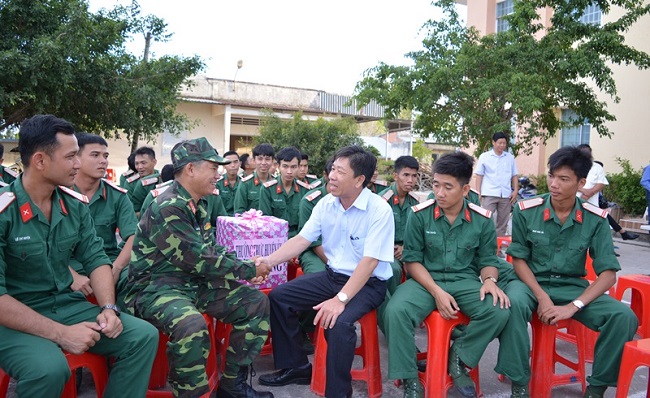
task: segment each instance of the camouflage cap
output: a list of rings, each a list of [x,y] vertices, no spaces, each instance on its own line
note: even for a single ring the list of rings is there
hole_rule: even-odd
[[[171,154],[173,167],[175,171],[178,170],[189,163],[205,160],[219,164],[227,164],[231,161],[218,155],[217,150],[212,147],[205,137],[201,137],[195,139],[183,141],[175,145]]]

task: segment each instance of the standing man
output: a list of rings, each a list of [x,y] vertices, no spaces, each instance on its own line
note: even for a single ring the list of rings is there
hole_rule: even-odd
[[[650,225],[650,164],[644,168],[643,173],[641,180],[641,184],[642,186],[645,190],[646,199],[647,203],[648,219],[647,220]]]
[[[444,319],[455,319],[460,311],[471,319],[462,334],[456,338],[449,352],[448,370],[456,387],[464,397],[476,397],[476,389],[465,369],[476,367],[487,346],[503,330],[508,318],[508,298],[497,285],[499,278],[495,228],[488,211],[464,199],[469,192],[473,163],[473,159],[462,151],[441,156],[434,164],[433,187],[436,197],[414,207],[405,227],[403,260],[411,278],[398,287],[386,306],[385,323],[389,352],[389,379],[405,379],[404,397],[423,397],[424,392],[418,378],[414,325],[418,325],[436,308]]]
[[[256,392],[247,382],[248,368],[261,349],[268,335],[269,306],[266,296],[260,291],[237,282],[236,278],[260,283],[268,274],[271,269],[264,265],[256,266],[250,262],[242,262],[222,247],[216,245],[214,231],[211,227],[205,197],[213,193],[218,176],[218,165],[227,163],[208,142],[204,137],[175,144],[171,154],[175,175],[173,184],[145,209],[137,230],[129,270],[129,291],[126,301],[135,314],[150,322],[169,336],[167,353],[170,366],[170,383],[174,397],[198,397],[208,392],[209,388],[205,367],[211,343],[203,313],[233,325],[225,368],[216,394],[221,398],[240,398],[273,397],[272,393]]]
[[[236,151],[229,151],[224,154],[224,158],[231,162],[223,166],[226,172],[217,182],[216,186],[222,199],[227,215],[232,217],[234,214],[234,202],[236,191],[240,183],[240,178],[238,174],[240,167],[240,159]]]
[[[505,236],[507,232],[507,226],[512,206],[517,201],[518,185],[517,170],[514,157],[511,153],[507,152],[508,136],[502,132],[493,134],[493,149],[480,155],[475,169],[476,179],[476,189],[481,196],[482,207],[486,208],[496,215],[496,228],[497,236]]]
[[[513,257],[514,268],[519,280],[511,281],[505,289],[511,303],[510,318],[502,333],[496,371],[512,380],[512,397],[529,397],[528,386],[531,377],[529,364],[530,344],[527,330],[533,311],[543,323],[552,325],[561,320],[573,318],[589,328],[600,332],[596,345],[592,371],[584,398],[602,398],[607,386],[616,386],[624,344],[633,338],[639,324],[636,316],[628,306],[605,294],[616,283],[616,272],[621,269],[615,255],[609,226],[605,218],[605,211],[576,197],[576,193],[582,188],[592,165],[591,157],[574,147],[562,147],[550,156],[547,180],[550,193],[519,202],[514,210],[512,243],[506,252]],[[592,284],[584,278],[587,251],[592,258],[597,278]]]
[[[77,154],[79,149],[72,124],[51,115],[37,115],[23,122],[19,135],[19,147],[25,171],[11,185],[0,189],[0,318],[0,368],[17,380],[16,393],[18,397],[59,397],[71,374],[63,350],[77,355],[87,351],[115,359],[104,397],[145,397],[151,368],[156,353],[158,333],[149,323],[122,313],[115,304],[114,287],[109,258],[104,253],[101,239],[96,235],[85,196],[64,187],[73,185],[75,175],[80,166]],[[71,291],[72,278],[68,266],[71,255],[80,260],[90,278],[99,306],[92,304],[80,293]]]
[[[349,397],[352,393],[351,377],[350,373],[357,339],[354,323],[383,302],[386,292],[386,280],[392,276],[390,265],[393,255],[394,224],[390,208],[380,197],[371,193],[366,187],[376,166],[376,157],[359,146],[347,146],[336,152],[329,182],[332,192],[317,204],[310,218],[298,235],[291,239],[270,256],[258,259],[257,264],[276,265],[296,256],[321,236],[324,250],[328,263],[327,272],[308,274],[274,288],[269,295],[271,306],[271,327],[273,331],[274,362],[277,372],[259,377],[260,385],[281,386],[289,384],[310,384],[312,367],[302,346],[299,317],[299,312],[314,309],[318,311],[314,323],[323,325],[328,343],[326,397]]]
[[[0,144],[0,181],[8,184],[12,182],[16,179],[18,175],[15,171],[2,165],[4,161],[4,149],[5,151],[4,145]]]
[[[242,213],[251,209],[259,209],[259,197],[262,184],[273,179],[269,171],[274,161],[275,152],[273,146],[267,143],[263,143],[256,146],[253,150],[253,154],[256,170],[253,174],[243,177],[235,195],[234,206],[234,213]]]
[[[138,182],[134,183],[134,187],[130,198],[133,204],[134,209],[137,215],[139,216],[143,202],[149,191],[153,190],[157,184],[162,183],[159,173],[155,168],[157,162],[153,148],[149,147],[140,147],[135,152],[135,166],[139,176]]]
[[[104,179],[108,165],[108,145],[104,138],[94,134],[76,133],[79,149],[78,154],[80,165],[75,179],[73,189],[90,199],[88,206],[97,236],[102,238],[104,251],[111,261],[114,285],[118,283],[121,273],[129,263],[137,221],[132,205],[127,196],[126,190]],[[83,264],[75,258],[70,261],[70,266],[74,281],[72,286],[73,290],[80,290],[87,295],[92,293],[92,287],[86,275]],[[123,291],[126,278],[121,278],[122,283],[116,287],[118,298],[123,299]],[[119,248],[115,233],[119,234],[125,245]],[[121,304],[121,300],[116,301]]]
[[[279,151],[276,158],[279,163],[280,176],[263,184],[259,198],[259,209],[266,215],[274,216],[287,221],[289,225],[288,237],[290,239],[298,233],[299,221],[299,207],[301,199],[310,188],[308,184],[296,179],[299,169],[300,153],[295,147],[287,147]]]

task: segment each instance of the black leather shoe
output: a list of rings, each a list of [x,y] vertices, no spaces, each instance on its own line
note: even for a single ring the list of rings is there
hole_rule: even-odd
[[[250,386],[247,382],[248,372],[248,367],[243,365],[240,369],[235,379],[231,379],[223,377],[220,380],[219,386],[215,394],[220,398],[275,398],[271,392],[263,391],[257,391]]]
[[[272,373],[260,376],[259,379],[259,384],[267,386],[283,386],[291,384],[304,385],[310,385],[312,373],[312,366],[310,363],[300,368],[288,368]]]
[[[638,234],[625,231],[627,232],[621,233],[621,236],[623,240],[634,240],[638,238],[639,236]]]

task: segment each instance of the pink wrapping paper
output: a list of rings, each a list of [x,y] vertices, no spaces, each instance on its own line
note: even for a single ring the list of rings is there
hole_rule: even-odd
[[[247,260],[255,256],[267,256],[277,250],[288,239],[288,221],[271,216],[263,216],[261,211],[250,210],[242,214],[235,214],[236,217],[218,216],[216,227],[216,238],[217,244],[223,246],[229,251],[234,251],[239,259]],[[245,281],[241,282],[259,289],[272,288],[287,281],[287,263],[282,263],[273,267],[268,279],[265,283],[258,285],[253,285]]]

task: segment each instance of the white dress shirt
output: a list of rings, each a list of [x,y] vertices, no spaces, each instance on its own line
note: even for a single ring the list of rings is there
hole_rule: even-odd
[[[483,176],[481,187],[481,196],[490,196],[502,198],[507,198],[511,196],[512,192],[512,177],[518,175],[517,169],[514,156],[510,153],[505,151],[499,156],[492,149],[480,155],[476,166],[475,173],[477,175]]]

